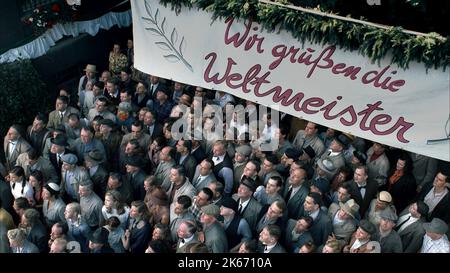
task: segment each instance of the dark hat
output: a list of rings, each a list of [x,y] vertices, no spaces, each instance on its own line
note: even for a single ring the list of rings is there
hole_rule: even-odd
[[[360,221],[359,227],[370,235],[372,236],[372,235],[376,233],[376,227],[372,223],[365,219],[364,219]]]
[[[341,144],[344,148],[345,149],[347,149],[350,144],[352,141],[350,137],[345,134],[340,134],[339,136],[335,138],[336,141]]]
[[[241,181],[241,184],[245,186],[250,189],[250,191],[254,192],[256,189],[256,185],[255,181],[251,178],[244,176]]]
[[[220,214],[220,210],[219,207],[214,204],[208,204],[208,205],[201,207],[201,210],[204,214],[216,217]]]
[[[102,162],[103,160],[103,156],[99,150],[95,149],[89,152],[90,153],[85,154],[85,160],[89,160],[97,162]]]
[[[223,199],[222,204],[223,207],[229,208],[236,212],[238,211],[238,205],[237,201],[236,201],[233,199],[228,197],[228,198]]]
[[[87,64],[85,69],[83,71],[91,72],[96,73],[97,73],[96,68],[96,66],[91,64]]]
[[[440,234],[444,234],[446,233],[448,229],[448,225],[442,220],[438,218],[433,218],[431,222],[427,223],[424,223],[423,226],[426,232],[428,232]]]
[[[56,145],[62,146],[64,147],[68,145],[67,141],[65,136],[61,135],[57,135],[56,137],[51,139],[51,143],[55,144]]]
[[[137,156],[126,157],[125,164],[128,165],[133,166],[141,168],[143,166],[143,162],[141,158]]]
[[[336,170],[336,168],[333,162],[330,160],[326,158],[324,159],[319,159],[317,162],[318,165],[320,169],[321,169],[327,173],[329,174],[333,174]]]
[[[427,217],[429,210],[429,206],[425,203],[422,201],[418,201],[416,202],[417,206],[417,212],[421,214],[421,217]]]
[[[398,216],[389,208],[385,208],[387,209],[382,210],[380,214],[380,217],[383,219],[391,221],[395,223],[397,222],[398,218]]]
[[[73,165],[77,163],[78,159],[76,155],[72,154],[65,154],[61,156],[61,160],[66,163]]]
[[[294,148],[288,148],[285,152],[285,154],[288,158],[296,160],[298,160],[301,154],[301,153],[298,149]]]
[[[165,85],[159,84],[157,90],[157,92],[161,92],[165,94],[166,94],[169,98],[171,94],[170,91]]]
[[[251,147],[247,145],[241,145],[236,148],[236,152],[244,156],[245,157],[249,157],[252,151]]]
[[[318,178],[320,179],[315,179],[313,180],[311,185],[316,187],[322,194],[324,194],[328,192],[330,188],[330,184],[327,180],[323,178]]]
[[[108,242],[109,231],[106,228],[100,227],[91,234],[93,235],[88,236],[90,241],[93,243],[100,244],[107,244]]]
[[[316,154],[314,150],[311,146],[305,146],[307,147],[303,148],[303,153],[306,153],[309,157],[309,158],[313,159],[311,158],[315,158]]]
[[[49,183],[45,185],[44,186],[45,189],[50,192],[53,196],[59,194],[60,190],[60,187],[56,184],[52,182]]]
[[[115,128],[113,127],[117,124],[113,123],[115,122],[111,120],[106,118],[107,119],[103,119],[99,121],[100,126],[101,125],[105,125],[108,126],[112,128]]]
[[[363,152],[356,150],[354,152],[353,150],[353,155],[358,159],[360,163],[366,163],[367,159],[367,155]]]

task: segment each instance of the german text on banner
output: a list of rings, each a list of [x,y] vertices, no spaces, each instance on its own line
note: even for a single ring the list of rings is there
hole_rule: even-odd
[[[426,70],[423,64],[411,63],[406,71],[391,64],[389,56],[379,63],[372,64],[369,59],[356,52],[345,51],[334,45],[320,45],[307,42],[301,43],[286,31],[267,32],[256,23],[249,20],[238,20],[233,18],[212,20],[212,14],[201,10],[183,8],[179,14],[155,0],[132,0],[133,27],[135,47],[135,67],[146,73],[196,86],[225,91],[233,95],[271,107],[276,104],[281,111],[326,126],[367,139],[450,162],[450,118],[449,75],[448,71],[432,69]]]

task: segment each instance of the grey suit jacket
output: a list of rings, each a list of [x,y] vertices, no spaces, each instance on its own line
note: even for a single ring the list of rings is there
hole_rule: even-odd
[[[404,253],[418,253],[422,246],[423,242],[423,237],[426,233],[423,227],[424,222],[425,224],[425,218],[421,218],[397,233],[401,239]],[[398,216],[400,217],[408,213],[408,207]]]
[[[316,246],[319,246],[323,244],[327,241],[328,237],[332,232],[333,228],[332,223],[329,217],[320,209],[319,208],[319,213],[315,220],[314,218],[313,224],[310,229],[311,234],[313,238],[314,242]]]
[[[12,152],[8,154],[8,150],[9,142],[5,136],[4,143],[4,149],[6,161],[5,164],[7,171],[11,170],[16,164],[16,161],[20,154],[27,152],[31,149],[31,145],[23,138],[21,137],[17,140],[17,144]]]
[[[262,208],[262,206],[257,200],[252,197],[251,198],[245,209],[241,215],[247,222],[249,225],[251,230],[254,232],[256,231],[256,227],[258,222],[258,216]],[[239,204],[239,197],[235,193],[232,198],[238,202]]]
[[[73,172],[74,172],[74,176],[72,181],[71,182],[71,186],[72,186],[77,198],[77,200],[81,200],[78,192],[80,183],[83,181],[91,180],[87,172],[83,169],[79,167],[76,167]],[[66,171],[62,169],[61,174],[61,191],[60,189],[61,196],[65,196],[64,195],[66,191]]]
[[[42,172],[44,179],[47,183],[52,182],[59,184],[59,178],[56,171],[54,167],[49,160],[42,157],[42,156],[38,158],[37,162],[32,166],[31,167],[28,163],[28,155],[27,153],[23,153],[18,156],[16,163],[16,166],[20,166],[24,169],[26,178],[27,177],[29,177],[31,170],[38,170]]]
[[[160,162],[157,167],[154,174],[157,185],[159,185],[167,192],[171,186],[170,177],[170,172],[171,168],[176,164],[173,160],[169,162],[161,161]]]
[[[178,239],[176,246],[176,253],[187,253],[186,250],[187,246],[191,244],[200,242],[198,238],[197,232],[194,236],[194,238],[192,240],[180,247],[181,241],[181,239]]]
[[[211,251],[213,253],[224,253],[228,252],[228,243],[225,231],[221,224],[217,221],[216,221],[207,227],[204,227],[205,243]]]
[[[50,129],[55,129],[61,122],[60,118],[59,113],[57,110],[53,110],[55,111],[50,112],[48,122],[46,127]],[[79,114],[79,112],[76,108],[69,106],[68,106],[64,114],[63,119],[63,123],[66,123],[68,120],[68,116],[73,113]]]
[[[71,150],[77,155],[78,159],[78,163],[80,163],[84,162],[84,155],[95,149],[99,151],[101,153],[103,161],[107,160],[106,159],[106,154],[105,149],[102,142],[99,140],[94,138],[92,139],[90,145],[89,143],[90,148],[86,147],[86,143],[85,145],[81,140],[81,138],[77,138],[74,142],[70,147]]]
[[[206,187],[212,182],[217,180],[213,172],[211,170],[211,173],[206,177],[202,179],[204,180],[198,181],[197,181],[200,174],[199,172],[200,166],[201,165],[198,165],[195,172],[192,182],[193,186],[196,188],[197,192],[201,191],[204,187]]]
[[[278,241],[277,244],[267,253],[286,253],[286,251],[283,247]],[[258,253],[264,253],[264,250],[265,246],[263,244],[259,243],[258,246]]]
[[[293,197],[288,200],[287,204],[288,218],[291,219],[298,219],[303,215],[304,209],[303,205],[307,195],[309,194],[309,188],[307,187],[303,184]],[[287,183],[282,196],[286,199],[289,190],[289,186]]]
[[[284,241],[284,245],[289,252],[293,252],[297,249],[301,248],[302,246],[308,242],[312,242],[313,240],[311,235],[309,231],[304,232],[296,239],[298,240],[293,240],[292,232],[296,226],[297,220],[291,219],[289,219],[287,223],[287,228],[286,226]]]
[[[330,206],[329,210],[328,211],[328,216],[330,217],[333,228],[333,232],[338,240],[342,240],[343,245],[349,244],[348,243],[352,235],[356,230],[356,224],[353,218],[348,219],[343,222],[337,223],[333,222],[334,218],[339,211],[340,210],[339,206]]]

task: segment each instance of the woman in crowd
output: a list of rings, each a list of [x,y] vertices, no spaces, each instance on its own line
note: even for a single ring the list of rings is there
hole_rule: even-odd
[[[109,190],[105,195],[104,207],[103,205],[102,210],[103,219],[107,220],[114,216],[118,218],[120,222],[120,226],[124,229],[127,228],[130,209],[123,201],[120,192],[116,190]]]
[[[60,187],[56,184],[51,182],[44,186],[42,195],[44,201],[42,210],[44,218],[44,223],[49,230],[55,223],[65,220],[64,213],[66,205],[63,201],[59,196],[60,191]]]

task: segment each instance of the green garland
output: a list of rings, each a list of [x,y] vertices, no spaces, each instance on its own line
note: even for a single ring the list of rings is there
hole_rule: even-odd
[[[388,30],[320,16],[273,5],[260,3],[256,0],[159,0],[165,6],[170,5],[173,10],[180,12],[182,7],[192,8],[195,6],[200,9],[213,13],[212,19],[233,17],[238,18],[252,18],[263,26],[266,30],[275,31],[279,28],[287,30],[296,38],[303,42],[308,41],[321,44],[326,43],[336,45],[343,49],[357,51],[368,58],[373,62],[378,62],[384,57],[391,53],[391,62],[402,68],[406,69],[411,61],[416,61],[422,63],[428,68],[446,68],[450,63],[450,41],[437,33],[431,33],[426,36],[417,36],[404,33],[401,27],[393,27]],[[287,3],[285,0],[277,2]]]

